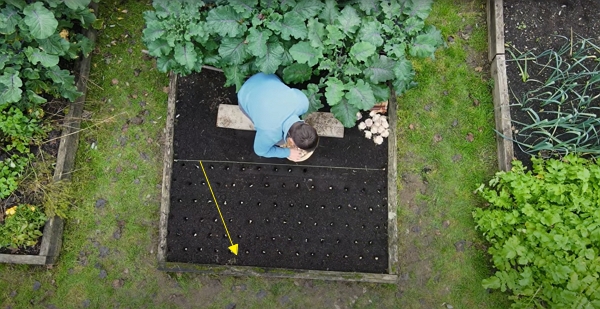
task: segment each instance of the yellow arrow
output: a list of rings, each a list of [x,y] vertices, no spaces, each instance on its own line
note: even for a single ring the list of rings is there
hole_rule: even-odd
[[[233,254],[237,255],[238,253],[238,244],[233,244],[233,242],[231,238],[224,219],[223,217],[217,201],[213,190],[211,186],[207,175],[201,160],[199,161],[203,172],[212,195],[214,201],[226,231],[228,237],[231,244],[228,248]]]

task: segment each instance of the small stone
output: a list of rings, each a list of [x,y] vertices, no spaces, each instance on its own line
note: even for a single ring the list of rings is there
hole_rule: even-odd
[[[129,123],[133,124],[134,125],[139,125],[143,123],[144,121],[145,120],[141,117],[135,116],[137,117],[134,117],[130,119],[129,118]]]
[[[121,238],[121,234],[120,230],[118,230],[113,233],[113,238],[115,239],[119,239]]]
[[[148,161],[149,160],[149,156],[146,153],[142,152],[140,154],[140,158],[145,161]]]
[[[140,184],[140,179],[134,179],[133,183],[136,184]]]
[[[116,79],[112,79],[111,81],[112,85],[117,85],[119,83],[118,79],[114,78]]]
[[[84,300],[82,303],[82,307],[85,308],[89,308],[91,304],[91,301],[88,299]]]
[[[444,228],[448,228],[450,225],[450,221],[448,220],[444,220],[442,225],[443,225]]]
[[[14,291],[10,291],[12,292],[9,294],[11,298],[13,298],[17,295],[17,291],[16,290],[12,290]]]
[[[434,142],[437,143],[443,140],[442,136],[439,134],[435,134],[433,138]]]
[[[430,111],[432,110],[432,106],[433,105],[429,104],[425,106],[424,109],[426,111]]]
[[[33,285],[33,290],[36,291],[40,289],[41,287],[41,283],[39,281],[35,281]]]
[[[263,290],[259,290],[257,294],[256,293],[256,298],[258,299],[262,299],[266,297],[267,296],[267,292]]]
[[[134,76],[137,77],[138,77],[141,71],[140,69],[135,69],[134,72]]]
[[[105,279],[107,277],[107,273],[106,270],[101,270],[99,274],[99,278],[101,279]]]
[[[457,252],[464,252],[465,247],[466,243],[466,240],[461,240],[457,242],[454,245]]]
[[[234,291],[245,291],[247,288],[248,287],[244,284],[240,284],[242,285],[236,285],[232,286],[231,290]]]
[[[95,204],[95,207],[98,208],[103,208],[105,205],[107,201],[104,199],[98,199]]]
[[[164,87],[163,88],[163,92],[165,93],[169,93],[169,88],[170,87],[166,86]]]
[[[103,246],[99,248],[99,257],[102,258],[106,257],[109,254],[110,250],[109,248]]]
[[[415,128],[414,124],[409,124],[409,128],[410,130],[414,130]]]
[[[452,127],[454,127],[458,126],[459,123],[457,119],[454,119],[452,123]]]
[[[124,280],[120,279],[116,279],[114,280],[113,280],[112,284],[113,288],[117,289],[120,288],[124,285]]]
[[[283,296],[279,299],[279,303],[282,304],[282,305],[287,303],[291,301],[290,300],[289,296],[285,295]]]
[[[455,163],[461,160],[462,159],[462,155],[458,154],[457,154],[452,157],[452,161]]]
[[[469,142],[473,142],[474,140],[474,135],[472,133],[468,133],[466,137],[466,140]]]
[[[231,303],[227,305],[223,308],[228,309],[234,309],[236,308],[236,304],[235,303]]]

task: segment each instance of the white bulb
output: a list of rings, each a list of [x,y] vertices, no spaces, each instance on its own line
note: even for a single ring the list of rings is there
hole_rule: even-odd
[[[372,135],[371,131],[367,130],[365,132],[365,136],[367,139],[371,139]]]
[[[386,122],[383,122],[381,126],[384,128],[387,128],[385,129],[389,128],[389,124],[386,120]]]
[[[385,129],[387,130],[385,130],[382,132],[380,132],[381,136],[384,137],[388,137],[389,135],[389,130]]]
[[[373,120],[371,119],[366,119],[365,121],[366,127],[371,127],[373,124]]]
[[[381,115],[380,119],[384,121],[387,121],[387,117],[385,115]]]
[[[384,139],[383,138],[382,136],[377,136],[372,140],[376,143],[374,144],[380,145],[382,144]]]
[[[374,134],[376,134],[381,133],[382,129],[380,126],[374,126],[371,128],[371,132]]]
[[[361,119],[362,119],[362,114],[359,112],[357,112],[356,117],[357,117],[357,121]]]
[[[375,111],[371,111],[369,114],[370,117],[372,117],[377,114]]]
[[[380,114],[376,114],[373,116],[372,117],[374,121],[378,121],[380,119],[381,115]]]
[[[358,125],[358,129],[362,131],[363,130],[366,128],[366,124],[364,122],[360,122]]]

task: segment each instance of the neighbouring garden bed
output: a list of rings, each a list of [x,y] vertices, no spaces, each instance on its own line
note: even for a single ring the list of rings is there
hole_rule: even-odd
[[[506,50],[505,55],[508,86],[511,105],[511,118],[513,122],[513,139],[524,144],[536,145],[550,135],[558,140],[549,141],[552,146],[539,145],[538,150],[514,143],[515,157],[531,168],[530,155],[541,155],[547,158],[553,156],[564,156],[567,151],[577,152],[576,148],[567,150],[558,143],[577,137],[568,134],[569,126],[578,127],[574,124],[583,123],[583,113],[591,113],[593,118],[600,118],[600,100],[596,98],[580,104],[578,95],[587,95],[591,98],[600,95],[600,88],[592,75],[586,74],[576,79],[575,74],[586,73],[582,66],[586,66],[592,72],[598,72],[598,62],[595,57],[584,61],[585,56],[600,56],[600,51],[590,44],[599,45],[600,17],[600,3],[593,0],[561,1],[540,1],[528,2],[509,0],[504,0],[504,31]],[[544,126],[523,130],[526,126],[537,122],[533,118],[539,117],[540,122],[546,119],[552,121],[569,115],[573,117],[572,121],[551,123]],[[600,137],[592,132],[586,132],[592,136],[587,142],[588,148],[600,149]],[[585,126],[600,128],[600,123],[596,120]],[[570,146],[584,147],[582,141],[578,143],[570,142]],[[525,108],[531,108],[529,113],[518,105],[523,103]],[[578,87],[567,85],[574,82],[580,83]],[[556,52],[539,56],[549,50]],[[586,51],[582,51],[582,43],[586,45]],[[592,39],[585,44],[581,39]],[[564,102],[559,108],[557,102]],[[590,80],[590,86],[585,85]]]
[[[600,249],[599,202],[598,198],[600,169],[597,158],[600,153],[600,139],[597,132],[600,128],[600,87],[598,34],[600,5],[594,1],[544,1],[526,2],[507,0],[493,0],[488,2],[488,16],[490,21],[490,58],[495,60],[491,70],[495,81],[496,128],[498,133],[501,171],[487,184],[483,184],[476,190],[487,202],[483,207],[475,209],[473,213],[477,227],[490,244],[488,250],[495,269],[490,277],[482,281],[484,287],[508,292],[515,308],[531,307],[550,308],[574,307],[579,308],[599,308],[597,253]]]
[[[0,262],[26,264],[53,264],[58,256],[62,241],[63,220],[69,205],[68,180],[73,167],[89,71],[89,55],[95,40],[95,33],[91,27],[95,20],[94,10],[97,6],[89,1],[67,4],[29,4],[18,2],[7,4],[1,12],[6,19],[2,29],[3,34],[1,62],[4,67],[1,98],[2,116],[2,166],[3,180],[1,188],[3,198],[0,204],[2,211],[2,240],[6,242],[0,250]],[[23,16],[14,13],[22,10]]]

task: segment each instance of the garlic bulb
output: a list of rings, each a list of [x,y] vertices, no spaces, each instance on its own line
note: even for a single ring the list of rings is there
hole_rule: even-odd
[[[366,119],[365,121],[366,127],[371,127],[373,124],[373,120],[371,119]]]
[[[362,131],[363,130],[367,127],[366,126],[365,122],[360,122],[358,125],[358,129]]]
[[[372,137],[372,132],[368,130],[365,130],[365,136],[367,139],[371,139]]]
[[[384,137],[388,137],[389,135],[389,131],[390,130],[386,129],[382,132],[380,132],[381,136]]]
[[[362,119],[362,114],[359,112],[357,112],[356,117],[357,117],[357,121]]]
[[[373,138],[373,141],[376,143],[374,144],[381,145],[383,142],[383,137],[381,136],[375,136],[377,137]]]

